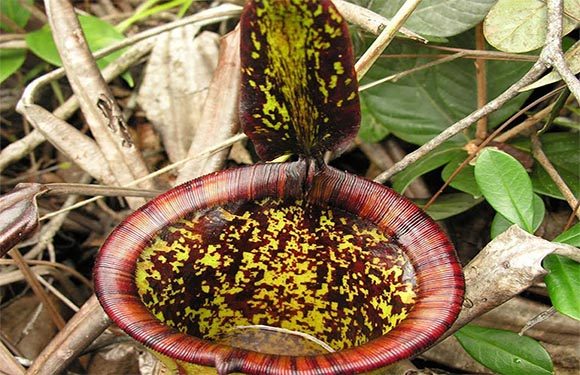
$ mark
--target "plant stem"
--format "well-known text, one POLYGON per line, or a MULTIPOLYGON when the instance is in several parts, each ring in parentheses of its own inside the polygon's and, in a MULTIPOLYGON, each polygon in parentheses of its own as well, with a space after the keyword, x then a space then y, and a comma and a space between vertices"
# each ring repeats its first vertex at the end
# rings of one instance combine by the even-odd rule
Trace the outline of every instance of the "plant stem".
MULTIPOLYGON (((487 83, 486 64, 484 59, 477 58, 475 62, 477 89, 477 108, 482 108, 488 102, 487 87, 487 83)), ((487 134, 488 121, 487 116, 484 116, 477 121, 475 136, 477 140, 481 141, 486 138, 487 134)), ((480 22, 476 27, 475 31, 476 35, 475 40, 477 50, 485 50, 485 39, 483 33, 483 26, 480 22)))

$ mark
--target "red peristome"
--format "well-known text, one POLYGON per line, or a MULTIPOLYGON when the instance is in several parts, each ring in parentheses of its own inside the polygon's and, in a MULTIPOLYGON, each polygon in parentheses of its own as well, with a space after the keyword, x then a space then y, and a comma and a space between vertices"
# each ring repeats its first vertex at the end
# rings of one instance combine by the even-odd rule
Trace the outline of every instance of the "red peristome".
POLYGON ((101 249, 95 267, 95 285, 97 295, 106 312, 127 333, 147 346, 163 354, 182 361, 216 367, 220 374, 239 371, 251 374, 352 374, 372 370, 411 356, 432 344, 451 326, 460 311, 464 292, 464 280, 452 245, 434 222, 412 203, 386 187, 327 166, 313 177, 310 186, 305 186, 307 163, 303 160, 294 163, 262 164, 216 173, 186 183, 158 197, 131 215, 114 230, 101 249), (415 266, 418 287, 416 305, 405 319, 389 333, 362 345, 323 355, 307 356, 291 356, 269 355, 202 340, 179 332, 160 323, 145 307, 139 298, 132 277, 141 251, 161 228, 182 218, 193 212, 235 201, 257 200, 264 197, 287 198, 301 198, 347 211, 373 222, 405 246, 407 255, 415 266))
POLYGON ((245 133, 252 139, 258 154, 263 160, 270 160, 285 154, 319 157, 326 150, 342 150, 356 136, 360 121, 360 108, 352 45, 347 25, 330 0, 281 1, 277 0, 252 0, 247 3, 240 21, 241 27, 240 54, 242 72, 240 98, 240 120, 245 133))

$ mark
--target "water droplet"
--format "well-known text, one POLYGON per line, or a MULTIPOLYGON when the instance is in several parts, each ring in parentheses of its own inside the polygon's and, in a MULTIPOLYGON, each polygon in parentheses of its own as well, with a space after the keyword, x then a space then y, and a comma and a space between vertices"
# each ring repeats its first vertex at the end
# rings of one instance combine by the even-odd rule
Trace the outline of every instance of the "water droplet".
POLYGON ((513 359, 514 363, 519 364, 522 362, 520 358, 515 358, 513 359))

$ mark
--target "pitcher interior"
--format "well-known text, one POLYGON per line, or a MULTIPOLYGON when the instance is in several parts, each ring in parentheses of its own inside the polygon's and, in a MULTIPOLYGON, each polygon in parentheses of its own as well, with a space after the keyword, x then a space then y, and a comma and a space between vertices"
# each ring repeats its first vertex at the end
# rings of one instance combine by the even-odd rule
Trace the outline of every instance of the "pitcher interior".
POLYGON ((237 202, 195 213, 159 231, 142 252, 137 262, 135 280, 141 301, 157 319, 182 332, 202 339, 223 342, 233 346, 274 354, 304 355, 344 349, 363 344, 388 332, 406 318, 414 306, 417 289, 415 271, 400 244, 374 224, 343 210, 299 200, 283 200, 275 198, 265 198, 260 200, 237 202))

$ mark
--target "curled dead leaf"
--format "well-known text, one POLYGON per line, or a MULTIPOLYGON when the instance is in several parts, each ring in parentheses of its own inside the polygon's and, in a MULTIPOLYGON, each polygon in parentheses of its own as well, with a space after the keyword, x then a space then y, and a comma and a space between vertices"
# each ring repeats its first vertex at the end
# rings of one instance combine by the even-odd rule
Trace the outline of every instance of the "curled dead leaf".
POLYGON ((16 186, 14 190, 0 197, 0 256, 2 256, 23 239, 28 237, 34 232, 38 225, 38 210, 36 197, 48 190, 44 185, 35 183, 21 183, 16 186))

